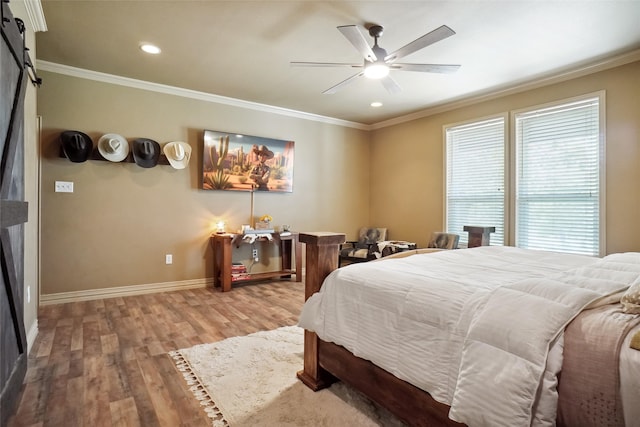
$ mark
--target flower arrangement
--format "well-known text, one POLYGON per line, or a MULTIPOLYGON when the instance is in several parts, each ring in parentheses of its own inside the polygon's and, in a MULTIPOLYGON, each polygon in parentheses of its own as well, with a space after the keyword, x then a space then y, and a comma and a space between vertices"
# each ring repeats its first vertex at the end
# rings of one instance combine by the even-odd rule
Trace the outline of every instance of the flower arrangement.
POLYGON ((265 215, 261 216, 259 220, 262 222, 269 223, 273 221, 272 215, 266 214, 265 215))
POLYGON ((270 215, 266 214, 261 216, 257 222, 256 221, 255 228, 258 230, 271 230, 271 223, 274 219, 270 215))

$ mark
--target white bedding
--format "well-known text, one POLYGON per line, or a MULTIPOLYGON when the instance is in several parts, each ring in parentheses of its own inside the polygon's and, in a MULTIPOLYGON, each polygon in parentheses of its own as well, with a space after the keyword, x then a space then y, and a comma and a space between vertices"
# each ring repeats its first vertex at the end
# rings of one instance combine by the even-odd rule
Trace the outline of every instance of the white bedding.
POLYGON ((299 321, 300 326, 316 332, 321 339, 342 345, 357 356, 367 359, 386 370, 428 392, 438 401, 452 406, 450 416, 471 426, 522 425, 552 425, 555 419, 555 376, 561 365, 561 352, 550 359, 544 387, 552 391, 532 407, 545 366, 552 341, 560 341, 563 328, 584 306, 602 297, 624 289, 640 275, 640 264, 572 255, 518 249, 511 247, 481 247, 472 249, 448 251, 353 265, 334 271, 326 280, 321 290, 306 302, 299 321), (512 333, 515 324, 527 331, 526 335, 512 333))

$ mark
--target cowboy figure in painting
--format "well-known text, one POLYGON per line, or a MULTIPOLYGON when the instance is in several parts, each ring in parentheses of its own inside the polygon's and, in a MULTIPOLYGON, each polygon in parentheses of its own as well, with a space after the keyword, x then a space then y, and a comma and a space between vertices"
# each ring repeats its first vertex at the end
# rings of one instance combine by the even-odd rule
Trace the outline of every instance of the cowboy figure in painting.
POLYGON ((252 150, 258 157, 259 161, 253 168, 250 174, 250 178, 255 182, 256 190, 261 191, 269 191, 268 184, 267 186, 270 176, 270 167, 266 163, 266 161, 274 157, 274 153, 268 149, 264 144, 259 146, 254 145, 252 150))

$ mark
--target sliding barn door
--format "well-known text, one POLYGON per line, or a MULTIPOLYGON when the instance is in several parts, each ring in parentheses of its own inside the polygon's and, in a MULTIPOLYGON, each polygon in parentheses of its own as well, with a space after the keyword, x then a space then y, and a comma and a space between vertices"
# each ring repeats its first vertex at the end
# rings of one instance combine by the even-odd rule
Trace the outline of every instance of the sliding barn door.
POLYGON ((24 242, 23 223, 27 221, 27 204, 24 200, 24 153, 23 146, 24 98, 27 82, 27 75, 24 67, 25 55, 22 34, 24 27, 14 19, 6 2, 0 1, 1 8, 0 85, 0 151, 1 155, 0 174, 0 260, 1 268, 0 291, 0 425, 5 425, 17 402, 27 366, 27 348, 23 314, 23 300, 24 242))

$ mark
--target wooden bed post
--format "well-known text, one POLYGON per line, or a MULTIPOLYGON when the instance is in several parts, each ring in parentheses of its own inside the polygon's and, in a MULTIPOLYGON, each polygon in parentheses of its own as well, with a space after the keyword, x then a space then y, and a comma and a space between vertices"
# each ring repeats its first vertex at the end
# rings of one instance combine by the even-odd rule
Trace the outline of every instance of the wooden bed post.
MULTIPOLYGON (((312 295, 319 291, 325 278, 338 267, 339 246, 347 240, 345 234, 326 232, 310 232, 308 233, 300 233, 299 240, 306 245, 305 295, 305 301, 312 295)), ((306 385, 314 391, 327 387, 332 381, 330 375, 322 370, 319 364, 318 353, 318 337, 313 331, 304 330, 304 369, 297 373, 297 377, 306 385)))

